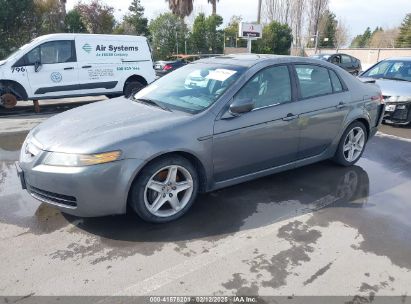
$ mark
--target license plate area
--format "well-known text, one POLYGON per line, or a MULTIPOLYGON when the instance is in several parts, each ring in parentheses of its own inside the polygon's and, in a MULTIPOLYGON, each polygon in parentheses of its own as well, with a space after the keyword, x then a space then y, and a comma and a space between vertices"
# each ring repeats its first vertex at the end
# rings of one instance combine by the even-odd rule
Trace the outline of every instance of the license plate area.
POLYGON ((396 105, 386 105, 385 107, 385 111, 388 112, 394 112, 396 108, 396 105))

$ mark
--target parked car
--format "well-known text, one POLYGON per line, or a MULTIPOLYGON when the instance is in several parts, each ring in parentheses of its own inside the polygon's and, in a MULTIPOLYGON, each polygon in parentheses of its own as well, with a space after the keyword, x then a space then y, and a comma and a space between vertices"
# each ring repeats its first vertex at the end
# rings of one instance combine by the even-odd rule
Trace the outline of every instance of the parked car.
POLYGON ((160 77, 161 77, 183 66, 187 64, 187 62, 183 60, 175 60, 173 61, 159 61, 155 62, 155 71, 157 76, 160 77))
POLYGON ((369 138, 375 134, 382 118, 381 90, 376 86, 362 82, 330 63, 299 57, 259 55, 231 55, 217 58, 204 59, 185 66, 159 79, 135 95, 133 99, 119 98, 115 101, 105 101, 84 106, 52 117, 32 130, 23 144, 17 169, 22 185, 32 196, 65 212, 79 216, 97 216, 125 213, 128 205, 145 221, 161 223, 177 219, 191 207, 198 193, 211 191, 271 174, 331 158, 340 165, 347 166, 355 164, 361 156, 369 138), (194 74, 201 76, 208 85, 187 87, 186 79, 194 74))
POLYGON ((364 81, 375 80, 376 84, 381 88, 385 103, 385 109, 384 122, 399 125, 409 125, 411 122, 411 57, 400 57, 398 58, 392 58, 383 60, 376 64, 360 75, 360 79, 364 81))
POLYGON ((18 100, 36 100, 80 96, 100 95, 117 96, 123 95, 127 97, 132 95, 148 84, 155 80, 155 76, 150 49, 145 37, 118 35, 64 34, 53 34, 39 37, 21 48, 4 60, 0 61, 0 104, 7 108, 11 108, 15 106, 18 100))
POLYGON ((337 54, 319 54, 311 56, 311 58, 313 58, 322 60, 327 61, 339 66, 355 76, 359 75, 362 70, 361 61, 358 59, 349 55, 345 54, 335 53, 337 54))

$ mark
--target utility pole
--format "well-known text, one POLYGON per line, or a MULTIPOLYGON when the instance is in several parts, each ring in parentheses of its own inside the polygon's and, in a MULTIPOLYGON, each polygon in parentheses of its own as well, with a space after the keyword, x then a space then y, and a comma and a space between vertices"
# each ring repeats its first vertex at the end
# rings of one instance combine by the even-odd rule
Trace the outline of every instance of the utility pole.
POLYGON ((176 32, 176 55, 180 54, 179 53, 178 37, 178 35, 177 30, 176 32))

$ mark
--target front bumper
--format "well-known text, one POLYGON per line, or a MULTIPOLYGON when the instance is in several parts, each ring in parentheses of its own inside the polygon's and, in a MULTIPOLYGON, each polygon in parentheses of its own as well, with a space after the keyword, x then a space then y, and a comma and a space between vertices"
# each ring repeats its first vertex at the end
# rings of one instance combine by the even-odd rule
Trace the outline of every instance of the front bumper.
POLYGON ((83 217, 92 217, 119 214, 125 213, 127 209, 127 203, 128 193, 132 182, 137 172, 139 171, 143 164, 142 160, 132 159, 127 159, 110 163, 85 167, 58 167, 42 165, 42 164, 32 167, 27 163, 17 163, 16 167, 23 189, 27 189, 28 193, 33 197, 45 203, 56 207, 65 213, 83 217))
POLYGON ((386 103, 386 109, 384 115, 384 121, 388 123, 403 125, 409 124, 411 121, 411 103, 386 103), (390 111, 387 110, 390 109, 390 111))

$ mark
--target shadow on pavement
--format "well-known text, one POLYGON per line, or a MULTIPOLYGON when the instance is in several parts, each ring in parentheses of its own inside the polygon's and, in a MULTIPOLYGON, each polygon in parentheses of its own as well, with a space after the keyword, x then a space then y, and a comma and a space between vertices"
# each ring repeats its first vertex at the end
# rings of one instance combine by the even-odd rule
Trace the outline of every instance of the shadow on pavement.
POLYGON ((107 239, 134 242, 159 242, 182 241, 201 238, 211 238, 216 239, 235 232, 264 226, 326 207, 361 207, 366 203, 369 192, 369 180, 367 172, 358 166, 347 168, 338 167, 328 162, 318 164, 286 172, 199 196, 197 200, 189 212, 178 220, 171 223, 158 225, 145 223, 130 211, 127 215, 96 218, 87 218, 81 219, 67 215, 63 215, 67 220, 76 224, 78 228, 94 235, 98 235, 107 239))

